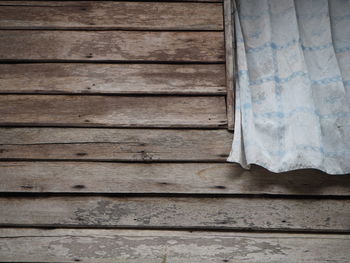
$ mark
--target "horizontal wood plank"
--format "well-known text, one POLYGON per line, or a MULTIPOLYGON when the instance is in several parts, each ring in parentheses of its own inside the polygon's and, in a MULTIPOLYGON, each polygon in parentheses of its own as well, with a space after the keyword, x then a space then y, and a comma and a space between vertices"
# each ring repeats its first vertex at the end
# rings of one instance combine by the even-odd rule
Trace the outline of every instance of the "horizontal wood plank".
POLYGON ((83 128, 0 128, 0 159, 22 159, 93 160, 118 161, 225 161, 228 155, 231 146, 232 134, 228 132, 224 129, 220 130, 205 130, 149 129, 113 129, 91 128, 87 129, 83 128))
POLYGON ((105 94, 195 94, 206 94, 217 95, 226 93, 225 80, 225 68, 223 64, 209 64, 205 65, 197 64, 108 64, 72 63, 67 64, 55 63, 32 63, 27 64, 0 64, 0 70, 1 74, 0 83, 0 93, 30 93, 51 94, 73 93, 92 94, 96 93, 105 94))
POLYGON ((315 170, 302 170, 279 174, 275 174, 255 166, 250 171, 242 169, 239 165, 214 163, 105 163, 83 162, 0 162, 0 192, 14 192, 53 193, 127 193, 131 194, 152 193, 189 194, 271 194, 294 195, 341 196, 350 196, 350 176, 331 176, 315 170))
POLYGON ((49 31, 41 30, 37 31, 33 30, 2 30, 0 33, 0 56, 1 60, 10 61, 26 60, 63 61, 67 60, 72 61, 161 61, 168 62, 172 61, 179 62, 222 62, 225 60, 224 51, 224 39, 223 32, 158 32, 136 31, 49 31))
POLYGON ((226 233, 174 231, 128 230, 63 229, 48 230, 34 229, 0 229, 0 260, 8 262, 75 262, 79 261, 91 263, 101 262, 112 263, 180 263, 184 262, 199 263, 228 262, 239 262, 256 263, 267 262, 276 263, 283 262, 287 263, 304 262, 328 262, 347 263, 350 256, 349 248, 350 244, 350 236, 330 234, 325 235, 317 234, 283 234, 273 233, 269 234, 249 233, 226 233))
POLYGON ((225 100, 224 96, 197 96, 193 97, 161 96, 79 96, 57 95, 0 95, 0 125, 5 126, 11 125, 18 126, 76 126, 135 127, 225 127, 226 123, 226 117, 225 100))
POLYGON ((222 4, 218 3, 190 3, 168 2, 147 2, 97 1, 57 1, 53 2, 49 1, 0 1, 0 29, 113 29, 136 30, 223 30, 223 24, 222 4))
MULTIPOLYGON (((130 2, 157 2, 155 3, 164 2, 192 2, 196 3, 197 2, 202 3, 200 2, 209 3, 219 3, 224 1, 222 0, 86 0, 85 1, 104 2, 111 1, 130 2)), ((39 3, 40 1, 47 2, 51 2, 64 1, 66 0, 37 0, 39 3)), ((31 1, 29 0, 7 0, 8 1, 6 2, 25 1, 31 1)), ((85 0, 69 0, 71 2, 76 2, 78 3, 85 0)), ((6 1, 6 0, 0 0, 2 1, 6 1)))
POLYGON ((250 230, 305 231, 313 231, 350 232, 350 200, 287 199, 269 198, 220 198, 146 197, 113 197, 91 196, 59 196, 57 197, 0 197, 0 226, 12 226, 73 227, 116 227, 129 228, 133 227, 152 228, 172 228, 250 230))

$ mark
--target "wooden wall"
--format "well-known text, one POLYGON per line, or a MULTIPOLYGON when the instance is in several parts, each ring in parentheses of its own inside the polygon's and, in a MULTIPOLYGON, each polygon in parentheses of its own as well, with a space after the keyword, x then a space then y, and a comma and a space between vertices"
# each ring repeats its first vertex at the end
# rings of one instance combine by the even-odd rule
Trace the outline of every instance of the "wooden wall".
MULTIPOLYGON (((226 88, 233 81, 227 79, 225 65, 233 65, 226 57, 225 40, 229 39, 228 31, 224 34, 224 3, 219 0, 139 1, 0 1, 0 262, 121 262, 125 263, 300 262, 350 262, 350 176, 330 176, 311 169, 275 175, 258 166, 249 171, 225 162, 231 147, 230 115, 225 103, 233 99, 226 88)), ((230 3, 225 0, 226 9, 230 3)))

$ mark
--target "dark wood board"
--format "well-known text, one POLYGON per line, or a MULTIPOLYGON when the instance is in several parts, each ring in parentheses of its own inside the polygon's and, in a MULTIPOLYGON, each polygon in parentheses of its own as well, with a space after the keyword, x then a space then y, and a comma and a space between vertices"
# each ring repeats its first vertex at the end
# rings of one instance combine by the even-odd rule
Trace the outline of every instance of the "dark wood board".
POLYGON ((0 1, 0 29, 100 29, 147 30, 223 30, 223 24, 222 3, 202 3, 160 2, 146 2, 102 1, 15 1, 0 1))

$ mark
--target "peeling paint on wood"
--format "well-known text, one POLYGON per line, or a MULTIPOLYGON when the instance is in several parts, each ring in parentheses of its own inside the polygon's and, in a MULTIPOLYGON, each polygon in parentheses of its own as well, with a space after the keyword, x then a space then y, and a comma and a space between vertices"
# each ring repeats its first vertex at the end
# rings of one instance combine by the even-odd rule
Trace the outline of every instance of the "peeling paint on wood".
POLYGON ((350 235, 288 234, 227 233, 171 231, 127 230, 97 230, 63 229, 51 230, 29 229, 0 229, 0 260, 15 262, 74 262, 78 261, 92 263, 163 263, 166 258, 166 263, 181 263, 185 262, 198 263, 240 262, 255 263, 267 262, 276 263, 330 262, 347 263, 350 256, 349 248, 350 244, 350 235))
POLYGON ((283 199, 273 198, 244 198, 240 197, 230 198, 161 197, 122 197, 82 196, 63 196, 61 197, 0 197, 0 204, 1 212, 0 217, 0 226, 8 226, 83 227, 129 227, 166 228, 184 228, 246 230, 308 231, 343 232, 348 232, 350 228, 350 200, 283 199))

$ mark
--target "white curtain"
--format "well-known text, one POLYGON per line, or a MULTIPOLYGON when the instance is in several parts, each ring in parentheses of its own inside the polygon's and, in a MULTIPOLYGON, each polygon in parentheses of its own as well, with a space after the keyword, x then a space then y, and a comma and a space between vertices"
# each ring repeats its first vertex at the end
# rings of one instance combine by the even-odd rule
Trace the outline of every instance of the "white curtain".
POLYGON ((304 168, 315 168, 331 174, 339 174, 350 173, 350 0, 241 0, 236 3, 237 9, 235 13, 236 55, 236 75, 235 129, 232 149, 228 161, 240 163, 244 168, 249 168, 249 164, 258 164, 274 172, 280 172, 304 168))

